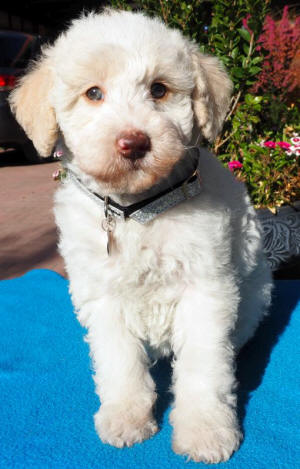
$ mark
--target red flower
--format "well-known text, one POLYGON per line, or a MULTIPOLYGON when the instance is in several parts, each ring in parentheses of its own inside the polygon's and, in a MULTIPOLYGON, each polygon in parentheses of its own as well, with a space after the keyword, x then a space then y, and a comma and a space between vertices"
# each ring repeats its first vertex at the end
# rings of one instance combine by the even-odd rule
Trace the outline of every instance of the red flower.
POLYGON ((239 160, 236 160, 228 162, 228 166, 231 171, 233 171, 235 169, 239 169, 243 167, 243 164, 238 161, 239 160))
POLYGON ((272 141, 265 141, 263 144, 263 146, 270 148, 275 148, 276 144, 276 142, 272 141))
POLYGON ((283 149, 289 149, 291 146, 291 144, 287 142, 283 141, 279 141, 281 142, 277 142, 275 143, 283 149))

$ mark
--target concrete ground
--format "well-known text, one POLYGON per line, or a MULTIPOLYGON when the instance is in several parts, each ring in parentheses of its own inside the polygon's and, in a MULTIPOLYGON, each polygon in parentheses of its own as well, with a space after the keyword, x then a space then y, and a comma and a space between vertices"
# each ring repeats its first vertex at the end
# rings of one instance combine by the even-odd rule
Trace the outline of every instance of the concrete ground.
POLYGON ((1 199, 0 218, 0 279, 7 279, 19 276, 32 269, 41 268, 51 269, 65 276, 62 259, 57 251, 57 234, 52 209, 54 192, 58 182, 53 181, 52 174, 58 166, 57 162, 34 165, 28 164, 22 155, 15 151, 8 151, 0 154, 0 195, 1 199))

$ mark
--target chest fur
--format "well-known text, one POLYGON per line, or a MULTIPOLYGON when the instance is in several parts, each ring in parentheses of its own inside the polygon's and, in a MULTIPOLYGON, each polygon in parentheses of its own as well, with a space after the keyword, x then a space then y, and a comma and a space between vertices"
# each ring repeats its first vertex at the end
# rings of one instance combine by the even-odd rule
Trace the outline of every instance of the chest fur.
POLYGON ((116 239, 116 248, 118 252, 111 259, 111 265, 107 271, 106 280, 110 284, 109 288, 111 293, 119 297, 121 303, 125 322, 134 335, 144 341, 154 349, 159 349, 163 354, 168 353, 169 344, 172 333, 173 318, 183 287, 184 270, 183 263, 176 253, 167 248, 168 244, 163 240, 163 236, 157 237, 153 232, 151 237, 147 234, 136 234, 131 231, 127 239, 126 232, 116 239))

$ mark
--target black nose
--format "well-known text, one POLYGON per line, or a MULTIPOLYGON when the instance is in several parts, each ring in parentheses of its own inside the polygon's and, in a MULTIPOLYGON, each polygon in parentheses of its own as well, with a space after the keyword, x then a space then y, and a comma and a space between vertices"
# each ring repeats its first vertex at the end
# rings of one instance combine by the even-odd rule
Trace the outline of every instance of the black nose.
POLYGON ((146 153, 150 150, 151 146, 150 140, 149 136, 141 131, 137 130, 128 130, 130 131, 125 131, 119 134, 116 140, 116 146, 118 151, 123 157, 132 159, 136 159, 144 157, 146 153))

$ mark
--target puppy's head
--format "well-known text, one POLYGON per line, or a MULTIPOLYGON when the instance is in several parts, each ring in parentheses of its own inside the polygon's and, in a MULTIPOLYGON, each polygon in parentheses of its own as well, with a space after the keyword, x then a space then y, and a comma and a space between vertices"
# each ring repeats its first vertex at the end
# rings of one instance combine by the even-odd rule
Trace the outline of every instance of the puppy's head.
POLYGON ((74 162, 81 170, 97 179, 108 193, 137 193, 147 189, 169 174, 176 163, 183 157, 186 146, 190 145, 195 137, 195 126, 208 140, 213 140, 220 130, 230 101, 231 83, 221 64, 216 58, 199 53, 196 45, 184 38, 178 31, 168 29, 158 19, 151 19, 139 13, 108 11, 102 14, 90 14, 74 21, 68 31, 60 36, 54 45, 46 48, 41 58, 21 81, 10 97, 10 102, 17 119, 32 140, 41 156, 49 156, 60 130, 74 157, 74 162))

